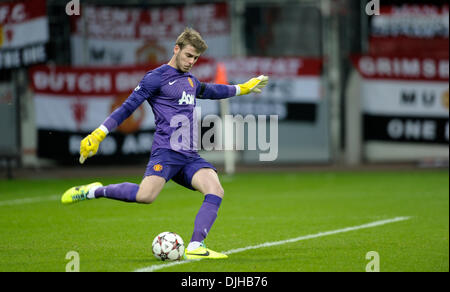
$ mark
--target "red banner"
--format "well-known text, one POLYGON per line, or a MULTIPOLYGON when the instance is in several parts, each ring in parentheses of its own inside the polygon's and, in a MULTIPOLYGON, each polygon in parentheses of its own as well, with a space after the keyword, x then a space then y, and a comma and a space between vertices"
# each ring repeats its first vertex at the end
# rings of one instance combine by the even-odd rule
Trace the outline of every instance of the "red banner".
POLYGON ((88 67, 66 67, 60 66, 56 67, 44 66, 36 66, 30 69, 30 79, 33 92, 40 93, 66 95, 107 95, 125 92, 130 92, 137 85, 144 75, 149 69, 143 66, 125 67, 113 67, 109 68, 103 67, 96 68, 88 67))
POLYGON ((449 78, 449 58, 428 58, 420 57, 390 56, 353 56, 352 61, 355 67, 364 78, 375 79, 413 80, 434 81, 444 81, 448 82, 449 78))
MULTIPOLYGON (((64 66, 36 66, 30 69, 30 79, 33 92, 64 95, 106 95, 131 92, 148 71, 159 66, 161 64, 148 64, 150 65, 128 66, 76 67, 64 66)), ((244 58, 232 58, 222 60, 225 65, 229 81, 235 81, 242 82, 249 78, 263 74, 276 78, 320 77, 322 65, 322 59, 307 58, 272 58, 246 57, 244 58)), ((201 57, 192 70, 192 74, 203 82, 214 82, 217 66, 217 60, 205 57, 201 57)))
POLYGON ((257 76, 262 74, 271 76, 282 77, 314 76, 318 76, 321 74, 323 61, 319 58, 311 58, 289 57, 275 58, 253 57, 243 57, 239 58, 234 58, 226 59, 224 62, 226 66, 228 74, 235 76, 243 75, 250 76, 257 76))
POLYGON ((23 0, 11 2, 0 3, 0 69, 10 69, 45 62, 47 57, 45 44, 49 41, 48 20, 46 13, 46 0, 23 0))
MULTIPOLYGON (((148 64, 150 65, 128 66, 115 66, 87 67, 58 66, 56 67, 43 65, 30 68, 29 73, 32 88, 35 93, 66 95, 71 96, 77 95, 90 96, 104 96, 125 93, 130 93, 134 89, 144 76, 146 72, 159 66, 162 64, 148 64)), ((207 58, 202 58, 195 66, 195 72, 201 73, 199 80, 206 82, 213 82, 215 71, 215 60, 207 58)))
POLYGON ((410 5, 406 4, 401 6, 387 5, 380 6, 380 15, 371 17, 371 26, 369 53, 373 55, 394 55, 417 56, 432 56, 442 58, 448 58, 449 54, 449 7, 447 4, 439 6, 437 5, 410 5))
POLYGON ((20 1, 15 1, 3 3, 0 3, 0 25, 10 25, 22 23, 38 17, 46 16, 46 0, 24 0, 20 1))
MULTIPOLYGON (((219 34, 230 33, 228 7, 226 2, 212 4, 194 5, 191 7, 179 6, 162 8, 142 9, 122 8, 94 6, 86 6, 83 11, 85 19, 87 31, 87 37, 102 39, 148 39, 175 38, 183 31, 185 23, 189 23, 198 30, 205 36, 219 34)), ((80 17, 71 17, 72 34, 83 34, 83 23, 80 17)))

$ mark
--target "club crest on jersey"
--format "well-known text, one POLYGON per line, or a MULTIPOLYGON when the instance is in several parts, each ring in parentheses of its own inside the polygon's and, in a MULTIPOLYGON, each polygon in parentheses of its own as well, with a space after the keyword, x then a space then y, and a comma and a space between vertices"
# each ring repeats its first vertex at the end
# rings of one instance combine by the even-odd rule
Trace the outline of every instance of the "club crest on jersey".
POLYGON ((161 164, 157 164, 153 166, 153 170, 157 172, 158 172, 162 171, 163 167, 161 164))
POLYGON ((187 94, 184 90, 181 99, 179 99, 179 105, 185 104, 188 105, 194 104, 195 98, 196 97, 192 94, 187 94))

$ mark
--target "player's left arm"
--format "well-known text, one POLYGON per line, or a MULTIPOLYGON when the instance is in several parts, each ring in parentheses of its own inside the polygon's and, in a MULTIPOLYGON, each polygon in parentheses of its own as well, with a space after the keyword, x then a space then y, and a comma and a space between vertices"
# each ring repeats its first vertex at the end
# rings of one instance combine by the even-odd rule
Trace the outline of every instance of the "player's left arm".
POLYGON ((267 85, 268 81, 268 77, 261 74, 260 76, 253 78, 246 82, 242 84, 232 85, 214 84, 208 83, 202 83, 197 80, 199 86, 197 88, 197 98, 202 99, 223 99, 235 96, 243 95, 251 93, 261 93, 262 89, 267 85))

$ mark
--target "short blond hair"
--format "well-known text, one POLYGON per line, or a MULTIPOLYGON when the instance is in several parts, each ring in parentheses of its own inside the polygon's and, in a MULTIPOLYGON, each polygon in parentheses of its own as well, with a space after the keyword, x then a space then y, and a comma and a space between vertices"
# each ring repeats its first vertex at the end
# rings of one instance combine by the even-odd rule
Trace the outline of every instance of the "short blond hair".
POLYGON ((186 27, 184 31, 178 37, 175 44, 179 46, 181 50, 187 45, 190 45, 194 47, 198 52, 198 53, 202 54, 206 51, 208 47, 206 43, 201 36, 199 32, 198 32, 192 28, 188 27, 186 27))

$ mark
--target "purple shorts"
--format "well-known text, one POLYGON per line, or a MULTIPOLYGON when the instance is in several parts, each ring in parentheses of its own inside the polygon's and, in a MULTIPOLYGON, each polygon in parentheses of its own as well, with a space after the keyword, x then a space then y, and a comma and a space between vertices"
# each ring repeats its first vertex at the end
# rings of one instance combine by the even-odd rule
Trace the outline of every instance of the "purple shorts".
POLYGON ((156 175, 165 178, 166 182, 171 179, 181 185, 192 190, 196 190, 192 186, 191 182, 194 175, 200 168, 210 168, 217 172, 216 168, 214 166, 198 155, 191 157, 169 149, 158 148, 152 153, 148 164, 144 176, 156 175))

